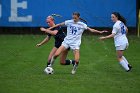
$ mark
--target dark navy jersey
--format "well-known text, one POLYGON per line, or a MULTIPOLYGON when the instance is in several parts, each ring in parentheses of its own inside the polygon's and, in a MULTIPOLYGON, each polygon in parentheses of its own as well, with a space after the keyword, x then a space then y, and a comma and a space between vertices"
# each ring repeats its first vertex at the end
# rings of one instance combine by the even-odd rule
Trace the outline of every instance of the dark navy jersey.
MULTIPOLYGON (((54 37, 55 41, 55 47, 59 48, 59 47, 63 41, 66 35, 65 34, 61 27, 57 27, 53 29, 52 30, 52 31, 57 30, 58 30, 57 34, 52 37, 54 37)), ((48 34, 48 36, 53 36, 51 34, 48 34)))
MULTIPOLYGON (((56 35, 53 36, 54 38, 56 40, 64 40, 65 36, 66 36, 64 32, 61 27, 57 27, 53 29, 52 30, 52 31, 57 30, 58 31, 56 35)), ((52 36, 53 35, 49 34, 48 35, 48 36, 52 36)))

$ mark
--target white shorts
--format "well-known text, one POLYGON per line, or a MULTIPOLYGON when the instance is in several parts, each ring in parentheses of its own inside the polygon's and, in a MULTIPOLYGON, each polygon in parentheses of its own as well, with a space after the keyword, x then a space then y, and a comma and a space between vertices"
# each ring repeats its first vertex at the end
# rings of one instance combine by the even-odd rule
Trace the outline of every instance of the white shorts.
POLYGON ((126 50, 128 48, 129 44, 127 42, 126 44, 118 46, 116 46, 116 50, 126 50))
POLYGON ((69 48, 73 50, 78 49, 79 51, 80 47, 80 43, 73 43, 75 42, 71 43, 70 43, 64 40, 62 43, 62 44, 67 50, 69 48))

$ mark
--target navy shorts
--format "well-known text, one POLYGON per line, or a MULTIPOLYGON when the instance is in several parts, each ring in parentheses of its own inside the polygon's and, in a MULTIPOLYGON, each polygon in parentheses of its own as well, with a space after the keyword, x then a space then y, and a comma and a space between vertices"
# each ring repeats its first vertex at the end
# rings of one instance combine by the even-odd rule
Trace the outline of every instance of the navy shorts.
POLYGON ((55 41, 55 47, 58 48, 60 47, 63 41, 55 41))

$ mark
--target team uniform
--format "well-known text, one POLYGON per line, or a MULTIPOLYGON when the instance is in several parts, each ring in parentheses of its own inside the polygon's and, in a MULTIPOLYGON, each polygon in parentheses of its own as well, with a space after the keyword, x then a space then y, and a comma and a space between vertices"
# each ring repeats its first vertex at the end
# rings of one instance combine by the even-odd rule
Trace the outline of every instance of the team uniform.
POLYGON ((125 50, 128 46, 129 45, 128 40, 126 36, 126 27, 123 22, 119 21, 117 21, 113 26, 112 34, 113 32, 115 34, 114 38, 114 42, 115 44, 116 50, 125 50))
MULTIPOLYGON (((54 46, 57 48, 59 48, 64 40, 65 36, 66 36, 61 27, 57 27, 53 29, 52 30, 52 31, 57 30, 58 30, 58 33, 57 34, 53 36, 55 40, 55 42, 54 46)), ((49 37, 51 37, 51 34, 48 34, 49 37)))
POLYGON ((85 23, 78 21, 79 22, 74 22, 74 20, 67 20, 66 22, 65 20, 65 24, 67 27, 67 36, 65 37, 63 42, 62 43, 62 44, 66 49, 70 47, 72 50, 79 49, 80 49, 81 40, 82 34, 83 33, 86 28, 87 30, 87 25, 85 23))
MULTIPOLYGON (((114 25, 113 28, 112 33, 114 33, 115 34, 114 39, 115 46, 117 51, 122 50, 123 50, 127 49, 128 45, 129 45, 128 40, 126 36, 126 27, 123 22, 122 22, 118 20, 114 25)), ((127 72, 131 70, 132 66, 130 65, 129 64, 127 60, 123 55, 122 58, 122 59, 124 59, 119 62, 122 66, 127 72)))

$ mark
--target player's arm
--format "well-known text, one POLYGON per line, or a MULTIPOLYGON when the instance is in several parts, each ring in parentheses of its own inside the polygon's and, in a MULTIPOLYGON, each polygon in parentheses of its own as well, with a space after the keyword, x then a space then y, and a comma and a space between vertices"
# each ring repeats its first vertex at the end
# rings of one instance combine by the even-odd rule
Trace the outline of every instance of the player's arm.
POLYGON ((38 47, 46 43, 50 40, 51 36, 47 36, 45 39, 36 45, 38 47))
POLYGON ((47 29, 51 30, 52 29, 60 26, 64 26, 65 24, 65 22, 61 22, 63 23, 56 24, 56 25, 49 28, 47 29))
POLYGON ((46 29, 42 27, 41 26, 40 30, 52 35, 56 35, 58 32, 58 30, 53 30, 53 31, 49 29, 46 29))
POLYGON ((61 26, 65 25, 65 23, 63 22, 59 24, 55 24, 57 25, 51 27, 47 29, 46 29, 42 27, 41 26, 40 30, 50 34, 52 35, 56 35, 57 33, 57 31, 51 31, 51 29, 61 26))
POLYGON ((118 32, 118 28, 115 26, 114 28, 113 26, 112 34, 111 34, 107 36, 100 37, 99 39, 102 40, 114 37, 117 32, 118 32))
POLYGON ((101 31, 94 29, 87 27, 88 30, 95 33, 100 33, 101 34, 105 32, 109 32, 107 31, 101 31))
POLYGON ((100 37, 99 39, 102 40, 114 37, 115 35, 115 33, 113 33, 107 36, 100 37))

